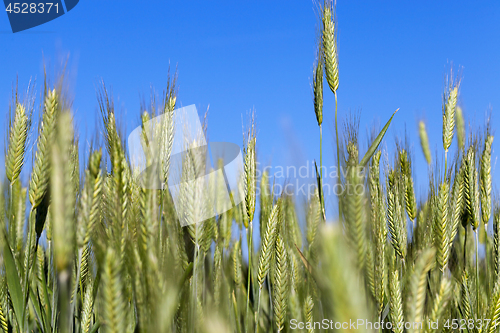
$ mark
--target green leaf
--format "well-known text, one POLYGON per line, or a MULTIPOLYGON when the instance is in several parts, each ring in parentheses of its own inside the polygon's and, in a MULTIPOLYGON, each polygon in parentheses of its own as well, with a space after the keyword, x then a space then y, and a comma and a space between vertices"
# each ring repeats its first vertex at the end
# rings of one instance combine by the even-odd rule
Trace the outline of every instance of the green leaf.
POLYGON ((50 332, 50 328, 47 327, 47 323, 46 321, 47 317, 40 299, 39 295, 37 294, 30 288, 30 296, 35 314, 38 320, 42 333, 50 332))
POLYGON ((23 319, 24 307, 24 302, 23 293, 21 287, 20 279, 10 247, 6 240, 4 243, 4 262, 5 266, 7 283, 11 300, 12 300, 13 309, 17 320, 18 325, 21 329, 22 332, 24 332, 24 323, 23 319))
POLYGON ((96 321, 92 328, 91 327, 90 333, 94 333, 97 332, 97 331, 100 327, 100 322, 98 321, 96 321))
POLYGON ((316 161, 314 161, 316 174, 318 190, 320 202, 321 211, 323 219, 323 221, 326 221, 326 217, 324 205, 323 196, 322 180, 319 172, 318 171, 317 165, 316 161))
POLYGON ((313 268, 312 266, 305 257, 296 244, 294 244, 304 265, 307 270, 308 270, 311 275, 312 273, 313 268))
POLYGON ((179 282, 179 289, 181 289, 185 282, 191 278, 193 271, 193 263, 191 262, 186 268, 185 272, 184 273, 179 282))
POLYGON ((364 156, 359 164, 361 167, 365 167, 373 155, 376 151, 382 140, 386 132, 387 131, 394 116, 399 109, 399 107, 393 114, 384 127, 373 142, 372 144, 364 156))

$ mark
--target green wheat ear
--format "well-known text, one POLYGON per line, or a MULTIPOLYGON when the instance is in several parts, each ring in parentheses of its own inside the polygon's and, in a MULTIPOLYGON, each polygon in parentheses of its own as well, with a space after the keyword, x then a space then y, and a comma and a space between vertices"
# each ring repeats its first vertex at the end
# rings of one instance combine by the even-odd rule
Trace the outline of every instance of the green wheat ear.
POLYGON ((257 179, 256 174, 256 142, 254 122, 253 116, 252 114, 251 125, 248 134, 247 140, 245 148, 244 169, 244 176, 245 206, 247 215, 245 219, 244 218, 245 227, 248 227, 248 222, 252 221, 254 216, 256 199, 256 183, 257 179))
POLYGON ((416 218, 417 212, 417 207, 412 174, 411 161, 407 151, 403 149, 400 153, 400 159, 401 171, 403 179, 404 189, 404 195, 406 210, 409 217, 413 222, 416 218))
POLYGON ((407 303, 408 309, 408 321, 415 322, 423 322, 424 316, 424 307, 426 298, 427 282, 427 274, 432 268, 435 263, 435 249, 431 248, 421 253, 415 264, 415 268, 410 280, 410 298, 407 303))
POLYGON ((385 253, 387 238, 387 225, 385 208, 383 196, 383 191, 380 182, 380 164, 381 152, 380 150, 375 153, 370 167, 369 180, 371 206, 372 238, 374 242, 375 253, 374 258, 374 267, 375 293, 379 308, 378 309, 380 315, 383 311, 386 282, 387 282, 386 262, 385 253))
POLYGON ((318 125, 321 126, 323 121, 323 54, 322 50, 321 45, 319 47, 317 63, 315 64, 314 73, 313 85, 314 103, 314 109, 318 125))
POLYGON ((316 262, 317 256, 317 244, 316 240, 317 236, 317 231, 320 223, 321 215, 321 209, 318 190, 316 188, 313 195, 309 201, 306 218, 306 223, 307 227, 306 234, 306 239, 308 244, 309 258, 310 261, 316 262))
POLYGON ((439 191, 437 207, 437 214, 435 228, 435 240, 437 252, 437 261, 439 265, 439 269, 444 273, 447 266, 449 256, 451 247, 450 237, 450 233, 449 212, 449 187, 447 182, 443 182, 439 187, 439 191))
POLYGON ((71 116, 69 112, 64 112, 60 114, 56 129, 55 142, 52 148, 51 171, 51 191, 52 201, 51 208, 54 215, 53 221, 54 259, 57 270, 62 271, 68 268, 71 263, 71 257, 72 245, 75 240, 75 226, 74 222, 75 204, 75 199, 71 182, 71 166, 69 162, 71 145, 73 138, 73 129, 71 116))
MULTIPOLYGON (((431 314, 430 313, 430 318, 431 322, 439 322, 443 316, 446 312, 449 302, 452 290, 452 282, 447 278, 442 278, 441 281, 439 291, 435 296, 431 314)), ((431 330, 431 332, 438 332, 438 329, 434 330, 431 330)))
POLYGON ((260 182, 260 214, 259 218, 260 226, 260 234, 262 240, 267 228, 268 219, 272 209, 272 196, 269 181, 269 170, 264 170, 261 177, 260 182))
POLYGON ((307 296, 307 297, 304 303, 304 316, 306 320, 307 323, 309 324, 308 333, 310 333, 314 332, 313 323, 313 314, 314 302, 311 296, 307 296))
POLYGON ((458 146, 460 150, 464 150, 463 149, 465 145, 465 123, 462 109, 460 106, 456 106, 456 125, 458 146))
POLYGON ((391 273, 390 290, 390 303, 391 319, 393 328, 395 333, 402 333, 403 331, 399 324, 404 321, 403 312, 401 284, 399 276, 399 272, 396 270, 391 273))
POLYGON ((348 167, 347 188, 346 194, 344 199, 345 207, 344 212, 346 227, 351 241, 357 253, 357 262, 360 269, 364 269, 367 248, 366 239, 365 204, 364 192, 360 190, 364 184, 364 180, 360 174, 360 170, 357 166, 357 149, 351 145, 353 153, 350 153, 350 160, 352 157, 353 161, 352 166, 348 167))
POLYGON ((93 287, 93 282, 89 279, 86 286, 84 294, 81 315, 81 333, 89 333, 91 329, 94 308, 93 287))
POLYGON ((6 314, 7 314, 7 309, 5 309, 3 308, 3 304, 0 303, 0 326, 3 330, 3 332, 9 332, 9 327, 7 319, 8 318, 6 314))
POLYGON ((43 114, 38 137, 37 148, 33 169, 31 176, 29 190, 29 196, 32 207, 34 209, 40 205, 45 195, 49 185, 50 169, 50 150, 52 143, 52 138, 54 134, 57 114, 59 111, 59 106, 58 95, 55 89, 48 92, 45 97, 43 114))
POLYGON ((81 247, 85 247, 89 242, 93 231, 98 219, 99 208, 102 191, 103 180, 102 173, 100 169, 102 151, 99 150, 92 153, 90 157, 88 169, 86 172, 85 184, 81 196, 79 203, 79 213, 77 219, 77 244, 81 247))
POLYGON ((455 178, 453 183, 452 192, 452 224, 450 240, 451 244, 453 242, 457 233, 460 222, 463 216, 465 199, 464 197, 465 193, 464 170, 464 164, 457 163, 455 170, 455 178))
POLYGON ((280 205, 276 204, 272 209, 267 226, 264 237, 262 240, 260 258, 259 256, 258 273, 258 280, 259 288, 262 289, 265 278, 269 272, 271 259, 275 246, 277 234, 279 229, 278 226, 278 216, 280 205))
POLYGON ((494 268, 495 274, 494 278, 496 286, 500 285, 500 208, 497 201, 494 211, 493 218, 493 242, 494 248, 493 246, 494 251, 493 256, 494 254, 494 268))
POLYGON ((331 0, 325 0, 323 7, 323 14, 322 18, 323 28, 322 34, 323 38, 323 49, 325 66, 325 70, 327 82, 332 92, 336 94, 339 84, 338 61, 335 21, 333 4, 332 4, 331 0))
POLYGON ((448 151, 452 141, 454 132, 455 122, 455 117, 456 107, 458 92, 458 87, 455 86, 448 91, 444 96, 443 115, 443 146, 445 151, 448 151))
POLYGON ((103 267, 102 286, 101 291, 103 299, 103 321, 104 331, 108 333, 117 333, 125 331, 126 306, 123 297, 122 272, 121 266, 118 258, 114 250, 110 247, 109 247, 106 254, 104 268, 103 267))
POLYGON ((474 146, 468 148, 467 154, 464 158, 464 174, 465 172, 464 182, 465 206, 469 221, 474 230, 478 229, 480 219, 479 214, 480 214, 479 207, 479 192, 477 183, 478 173, 476 167, 475 151, 474 146))
POLYGON ((466 319, 468 320, 472 318, 472 310, 471 303, 470 290, 468 278, 468 274, 466 270, 463 271, 461 282, 462 287, 461 290, 461 308, 462 316, 466 319))
POLYGON ((7 179, 12 183, 14 181, 18 178, 24 163, 28 133, 30 125, 30 120, 27 114, 24 106, 18 103, 15 110, 14 119, 9 131, 9 137, 7 153, 5 160, 6 174, 7 179))
POLYGON ((487 135, 484 145, 483 153, 481 158, 480 181, 480 194, 481 200, 482 220, 485 225, 489 222, 491 214, 492 204, 491 195, 492 187, 491 164, 491 151, 494 137, 491 135, 487 135))
POLYGON ((454 133, 455 121, 455 114, 456 112, 458 95, 459 91, 460 81, 454 82, 453 75, 453 71, 448 78, 449 83, 448 87, 445 88, 446 90, 443 95, 443 104, 442 108, 443 118, 443 147, 446 153, 450 148, 454 133))
POLYGON ((419 123, 419 133, 421 146, 425 157, 428 164, 429 166, 432 162, 432 160, 431 151, 429 147, 429 141, 425 123, 421 120, 419 123))
POLYGON ((234 245, 234 247, 232 253, 233 272, 233 276, 234 282, 238 289, 239 288, 243 288, 243 282, 241 256, 241 242, 239 239, 234 245))
POLYGON ((285 322, 285 318, 287 311, 288 296, 289 288, 288 289, 289 281, 289 269, 287 252, 285 246, 282 236, 278 235, 275 248, 276 254, 275 285, 275 290, 273 299, 274 313, 276 325, 279 333, 283 331, 285 322))
POLYGON ((395 170, 391 170, 388 175, 387 186, 387 215, 388 227, 391 238, 391 243, 393 246, 397 255, 404 261, 406 257, 407 245, 407 237, 406 224, 403 220, 402 209, 400 200, 400 192, 399 190, 400 186, 397 173, 395 170))

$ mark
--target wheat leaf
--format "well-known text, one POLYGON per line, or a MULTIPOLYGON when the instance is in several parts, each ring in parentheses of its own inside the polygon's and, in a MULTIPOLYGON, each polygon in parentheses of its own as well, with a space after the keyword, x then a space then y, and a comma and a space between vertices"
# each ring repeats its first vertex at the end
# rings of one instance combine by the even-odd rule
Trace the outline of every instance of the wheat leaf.
POLYGON ((14 311, 19 327, 21 328, 20 331, 24 331, 24 303, 23 294, 18 273, 12 252, 9 245, 6 239, 4 245, 3 257, 5 268, 8 288, 14 311))
POLYGON ((366 153, 362 159, 359 164, 361 167, 365 167, 377 149, 381 142, 390 125, 395 114, 399 111, 399 107, 393 114, 381 131, 375 139, 366 153))

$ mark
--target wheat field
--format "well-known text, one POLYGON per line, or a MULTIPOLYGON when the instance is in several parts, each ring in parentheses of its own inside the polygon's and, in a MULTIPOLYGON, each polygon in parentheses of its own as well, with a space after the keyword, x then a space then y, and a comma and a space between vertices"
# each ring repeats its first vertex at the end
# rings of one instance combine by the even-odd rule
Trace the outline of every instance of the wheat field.
MULTIPOLYGON (((339 83, 335 9, 330 0, 320 5, 321 31, 313 74, 313 104, 320 135, 320 154, 316 168, 317 186, 307 205, 305 222, 300 221, 295 197, 272 191, 273 175, 264 171, 258 180, 256 150, 259 143, 252 116, 247 125, 243 155, 243 203, 202 222, 181 226, 180 218, 195 219, 206 204, 195 187, 180 192, 183 216, 179 216, 168 188, 147 189, 130 163, 125 138, 117 123, 113 100, 104 84, 97 93, 102 120, 90 150, 81 153, 70 105, 60 80, 51 85, 46 78, 39 108, 35 103, 33 87, 13 94, 5 143, 5 177, 0 184, 0 330, 4 332, 214 332, 459 332, 499 332, 500 322, 500 201, 492 191, 492 158, 493 130, 488 122, 484 128, 468 128, 458 101, 461 78, 450 73, 444 89, 442 107, 443 122, 442 149, 433 157, 424 121, 418 123, 421 151, 412 151, 410 138, 397 139, 395 151, 382 150, 381 144, 396 111, 370 143, 368 151, 361 153, 359 131, 354 120, 339 129, 337 114, 337 94, 339 83), (337 196, 339 216, 327 222, 323 189, 322 129, 324 92, 335 96, 335 150, 337 169, 346 171, 335 181, 344 191, 337 196), (423 154, 428 165, 429 177, 422 199, 416 200, 413 163, 416 154, 423 154)), ((158 148, 146 140, 142 142, 149 162, 159 150, 163 157, 158 171, 165 181, 169 177, 174 121, 169 115, 177 108, 177 72, 170 78, 161 102, 149 111, 140 110, 143 129, 153 117, 167 115, 160 131, 167 133, 158 148)), ((182 162, 182 177, 200 177, 205 171, 197 155, 186 154, 182 162)), ((214 180, 217 194, 225 190, 223 180, 214 180)))

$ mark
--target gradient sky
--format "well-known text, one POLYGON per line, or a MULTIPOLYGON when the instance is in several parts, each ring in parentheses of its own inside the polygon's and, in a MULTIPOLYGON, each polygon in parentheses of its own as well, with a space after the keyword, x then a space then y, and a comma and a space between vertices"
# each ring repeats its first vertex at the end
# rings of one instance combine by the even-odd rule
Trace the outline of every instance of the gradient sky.
MULTIPOLYGON (((195 104, 202 114, 209 105, 208 132, 210 141, 242 142, 242 127, 249 111, 256 109, 258 157, 262 165, 285 166, 300 166, 319 158, 319 135, 313 108, 310 84, 315 53, 318 20, 316 6, 311 0, 277 1, 159 1, 124 2, 82 0, 72 11, 55 20, 24 32, 12 34, 6 13, 0 16, 0 128, 5 129, 12 86, 18 76, 20 89, 24 89, 31 76, 36 79, 37 89, 43 86, 43 64, 47 64, 50 73, 54 73, 69 54, 69 83, 73 94, 75 119, 83 144, 92 138, 98 120, 96 89, 101 79, 112 89, 121 123, 128 134, 138 125, 140 100, 149 98, 151 85, 160 93, 165 87, 169 65, 179 68, 179 105, 195 104)), ((442 157, 442 117, 441 108, 444 79, 452 65, 463 73, 459 100, 468 121, 483 126, 487 110, 491 109, 493 128, 500 126, 496 112, 500 105, 500 1, 377 1, 337 0, 340 87, 338 91, 340 121, 352 111, 360 114, 361 150, 366 151, 366 135, 374 124, 381 127, 396 109, 400 108, 383 144, 391 149, 396 136, 403 136, 406 128, 414 153, 418 195, 427 185, 427 170, 418 140, 417 120, 426 119, 432 150, 442 157)), ((324 132, 324 165, 334 165, 333 96, 325 85, 324 132)), ((331 215, 336 209, 331 199, 326 206, 331 215)))

